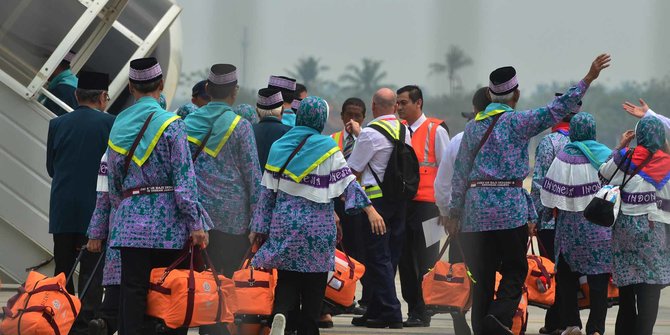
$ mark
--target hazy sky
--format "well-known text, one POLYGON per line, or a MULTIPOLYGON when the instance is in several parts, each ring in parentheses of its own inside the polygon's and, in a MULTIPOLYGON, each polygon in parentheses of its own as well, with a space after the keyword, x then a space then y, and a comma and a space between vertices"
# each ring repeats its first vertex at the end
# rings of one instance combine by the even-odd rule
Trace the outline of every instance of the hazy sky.
POLYGON ((337 80, 348 64, 358 64, 365 57, 382 60, 384 70, 388 72, 387 81, 396 85, 419 84, 428 92, 436 94, 448 92, 447 80, 442 76, 430 75, 428 65, 432 62, 443 62, 448 47, 453 44, 461 46, 475 63, 461 72, 464 87, 468 89, 487 82, 490 71, 499 66, 512 65, 517 68, 522 90, 531 90, 539 83, 575 81, 585 74, 592 59, 600 52, 610 52, 613 57, 612 68, 603 75, 602 82, 609 84, 665 76, 670 68, 667 60, 670 56, 663 19, 670 8, 670 1, 630 0, 564 0, 556 2, 532 0, 332 0, 178 0, 183 9, 181 17, 183 30, 183 72, 201 69, 217 62, 230 62, 242 69, 243 60, 242 43, 244 26, 248 32, 247 65, 244 69, 245 86, 256 87, 265 86, 269 74, 284 74, 286 69, 292 69, 298 58, 315 56, 331 69, 323 73, 323 79, 337 80))

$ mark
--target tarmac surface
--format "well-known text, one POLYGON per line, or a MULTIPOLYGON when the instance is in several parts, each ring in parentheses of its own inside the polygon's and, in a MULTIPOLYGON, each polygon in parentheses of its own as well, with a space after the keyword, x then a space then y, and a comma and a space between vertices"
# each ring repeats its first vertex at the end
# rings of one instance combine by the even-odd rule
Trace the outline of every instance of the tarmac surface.
MULTIPOLYGON (((321 335, 339 335, 380 334, 398 334, 417 335, 421 334, 450 335, 454 334, 452 322, 451 318, 449 314, 440 314, 434 316, 430 327, 396 329, 370 329, 363 327, 355 327, 350 324, 353 315, 342 315, 334 317, 334 328, 321 330, 321 335)), ((653 334, 666 335, 670 335, 670 289, 662 290, 661 303, 655 329, 653 334)), ((543 325, 545 310, 530 306, 529 309, 529 321, 527 335, 534 335, 539 334, 539 330, 543 325)), ((618 309, 616 306, 609 309, 607 317, 606 334, 614 334, 614 325, 618 309)), ((0 306, 5 306, 6 302, 14 293, 14 291, 6 290, 0 291, 0 306)), ((588 310, 584 310, 581 314, 584 325, 588 317, 588 310)), ((197 329, 192 329, 188 334, 198 334, 197 329)), ((406 304, 403 303, 403 310, 406 314, 406 304)), ((400 292, 399 282, 397 279, 398 292, 400 292)))

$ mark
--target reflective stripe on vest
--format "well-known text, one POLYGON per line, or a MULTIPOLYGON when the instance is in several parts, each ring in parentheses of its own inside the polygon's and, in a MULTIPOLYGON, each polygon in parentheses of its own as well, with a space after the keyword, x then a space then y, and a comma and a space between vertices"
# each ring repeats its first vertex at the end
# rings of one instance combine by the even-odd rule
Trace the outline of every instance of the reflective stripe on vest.
MULTIPOLYGON (((395 125, 384 119, 383 119, 369 123, 371 124, 375 124, 381 127, 395 139, 399 139, 400 133, 400 128, 401 124, 398 120, 395 125)), ((382 188, 378 185, 371 185, 365 187, 365 191, 369 199, 375 199, 383 197, 382 188)))
POLYGON ((344 147, 343 146, 343 135, 344 131, 340 131, 330 135, 340 148, 340 151, 342 151, 344 147))
POLYGON ((372 125, 373 124, 380 126, 388 132, 394 139, 398 140, 400 135, 400 127, 401 123, 397 121, 395 126, 390 122, 386 120, 382 119, 380 120, 369 123, 372 125))
POLYGON ((371 186, 366 186, 365 189, 366 194, 370 200, 383 197, 382 191, 379 185, 373 185, 371 186))
POLYGON ((435 118, 428 118, 417 130, 413 132, 412 139, 412 146, 419 162, 419 168, 420 176, 419 187, 416 195, 413 200, 427 202, 435 202, 434 189, 434 182, 437 175, 437 165, 435 145, 437 131, 443 121, 435 118))

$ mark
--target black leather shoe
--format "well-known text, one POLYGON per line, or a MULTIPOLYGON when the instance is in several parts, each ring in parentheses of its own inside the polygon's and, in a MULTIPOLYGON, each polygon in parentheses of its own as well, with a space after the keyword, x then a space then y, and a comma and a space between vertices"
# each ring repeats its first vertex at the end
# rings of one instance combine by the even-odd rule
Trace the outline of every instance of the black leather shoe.
POLYGON ((403 323, 401 322, 391 322, 383 320, 377 319, 368 319, 365 325, 368 328, 383 328, 398 329, 402 329, 403 327, 403 323))
POLYGON ((89 335, 107 335, 107 329, 106 322, 102 319, 94 319, 89 322, 89 335))
POLYGON ((493 315, 489 314, 482 321, 482 328, 485 333, 500 335, 514 335, 512 331, 508 327, 504 325, 493 315))
POLYGON ((351 322, 351 323, 353 326, 362 327, 366 326, 367 318, 363 316, 359 317, 354 317, 351 322))
POLYGON ((333 321, 318 321, 318 328, 325 329, 329 329, 334 327, 334 325, 333 321))
POLYGON ((425 321, 419 318, 415 317, 410 317, 406 320, 408 321, 403 322, 403 327, 430 327, 430 321, 425 321))
POLYGON ((550 330, 547 326, 540 328, 539 333, 545 335, 561 335, 563 331, 562 329, 558 329, 550 330))
POLYGON ((352 314, 357 315, 364 315, 367 311, 367 306, 361 305, 356 305, 352 310, 352 314))

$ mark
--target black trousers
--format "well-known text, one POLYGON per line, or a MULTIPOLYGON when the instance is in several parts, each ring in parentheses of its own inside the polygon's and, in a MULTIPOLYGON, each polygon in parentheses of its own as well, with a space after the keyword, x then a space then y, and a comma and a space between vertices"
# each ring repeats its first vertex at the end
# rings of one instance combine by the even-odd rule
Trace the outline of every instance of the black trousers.
MULTIPOLYGON (((467 322, 466 318, 465 313, 455 312, 450 313, 452 318, 454 329, 455 335, 471 335, 472 332, 467 322)), ((456 236, 451 242, 448 248, 448 258, 450 263, 456 263, 463 262, 463 255, 461 251, 463 250, 461 244, 460 237, 456 236)))
MULTIPOLYGON (((82 303, 80 312, 72 327, 70 334, 88 334, 88 323, 94 316, 102 301, 103 294, 102 281, 102 272, 103 264, 100 265, 97 271, 93 273, 97 261, 101 254, 97 253, 84 252, 80 261, 80 268, 77 287, 80 294, 89 278, 93 278, 84 297, 80 296, 81 302, 82 303)), ((85 234, 71 233, 53 234, 54 247, 55 275, 63 272, 67 276, 76 265, 75 262, 82 246, 86 244, 88 240, 85 234)), ((72 280, 66 284, 66 290, 74 295, 74 284, 72 280)))
MULTIPOLYGON (((247 234, 239 235, 229 234, 216 230, 209 230, 209 244, 207 248, 207 252, 218 272, 231 279, 235 271, 239 270, 242 260, 250 246, 247 234)), ((199 334, 222 335, 229 334, 226 326, 222 324, 214 324, 216 325, 200 326, 199 334)))
POLYGON ((416 201, 412 201, 407 204, 406 226, 405 233, 405 243, 401 255, 398 268, 400 279, 402 296, 408 305, 408 316, 411 318, 418 318, 428 322, 430 318, 426 313, 425 306, 422 294, 422 285, 423 276, 434 266, 439 254, 439 242, 426 248, 422 222, 440 215, 437 206, 433 203, 416 201))
MULTIPOLYGON (((578 305, 577 294, 580 274, 572 270, 565 260, 562 255, 559 255, 557 284, 561 286, 561 291, 557 293, 562 295, 562 302, 560 310, 561 319, 560 328, 564 329, 569 326, 577 326, 582 327, 578 305)), ((589 288, 590 310, 589 317, 586 326, 586 334, 592 334, 596 331, 600 334, 605 334, 605 325, 608 307, 607 294, 610 274, 606 273, 605 274, 589 275, 587 277, 589 288)))
MULTIPOLYGON (((537 236, 538 240, 544 247, 544 249, 540 248, 540 255, 547 258, 553 262, 555 262, 555 229, 544 229, 538 231, 537 236)), ((563 298, 556 294, 554 304, 546 311, 544 327, 548 330, 553 330, 562 329, 560 322, 560 310, 563 298)), ((558 293, 560 289, 560 284, 556 279, 556 292, 558 293)))
POLYGON ((380 235, 373 234, 369 223, 366 218, 364 225, 367 238, 366 243, 367 256, 366 272, 364 277, 368 277, 368 281, 374 285, 373 292, 364 317, 368 319, 378 319, 390 322, 402 322, 401 306, 397 296, 395 284, 395 274, 403 247, 405 230, 406 203, 388 202, 382 198, 372 199, 372 204, 383 218, 386 226, 386 234, 380 235))
POLYGON ((282 270, 278 270, 278 279, 275 291, 275 299, 273 309, 273 314, 282 314, 287 316, 287 321, 286 330, 297 330, 298 335, 319 335, 318 321, 321 315, 321 307, 325 294, 326 284, 328 273, 306 273, 282 270))
MULTIPOLYGON (((344 209, 344 203, 341 199, 337 198, 334 202, 335 211, 340 219, 340 224, 342 228, 342 244, 349 256, 355 259, 366 266, 366 251, 365 240, 366 240, 364 224, 367 222, 365 214, 347 215, 344 209)), ((362 293, 358 302, 360 305, 367 306, 372 292, 372 287, 365 275, 360 281, 362 288, 362 293)))
POLYGON ((118 330, 119 320, 120 295, 121 287, 120 285, 109 285, 104 287, 104 299, 102 303, 98 312, 98 317, 104 320, 107 326, 107 335, 113 335, 118 330))
POLYGON ((216 230, 209 230, 209 244, 207 248, 207 251, 218 272, 231 279, 235 271, 239 270, 244 257, 250 246, 247 234, 237 235, 224 233, 216 230))
POLYGON ((526 257, 526 249, 528 238, 527 225, 512 229, 480 232, 460 233, 460 237, 465 253, 466 260, 477 283, 474 284, 472 313, 471 318, 475 334, 484 334, 481 330, 481 320, 490 313, 506 326, 511 328, 512 320, 522 295, 522 289, 527 273, 528 267, 526 257), (496 270, 500 272, 502 277, 497 293, 497 298, 494 302, 496 270))
MULTIPOLYGON (((147 333, 143 329, 145 318, 145 314, 147 303, 147 296, 149 288, 150 273, 153 268, 166 267, 175 261, 183 250, 155 249, 133 248, 120 248, 122 269, 121 276, 121 283, 119 309, 119 335, 142 335, 147 333)), ((170 330, 169 334, 186 334, 189 329, 170 330)), ((187 268, 186 262, 177 268, 187 268)))
POLYGON ((652 335, 658 312, 661 289, 665 286, 652 284, 634 284, 625 286, 619 287, 619 310, 617 316, 615 328, 615 335, 622 335, 631 334, 640 335, 652 335))

